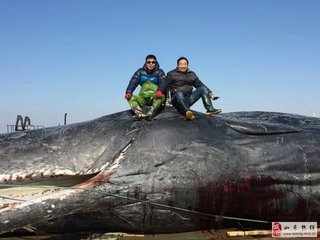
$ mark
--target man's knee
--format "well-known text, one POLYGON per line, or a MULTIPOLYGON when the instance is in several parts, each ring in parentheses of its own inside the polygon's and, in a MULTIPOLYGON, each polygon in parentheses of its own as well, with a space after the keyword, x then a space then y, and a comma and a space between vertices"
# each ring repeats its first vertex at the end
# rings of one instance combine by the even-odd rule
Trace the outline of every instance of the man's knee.
POLYGON ((185 98, 184 94, 181 92, 176 92, 174 96, 174 97, 177 101, 181 100, 185 98))
POLYGON ((132 108, 139 106, 139 104, 137 96, 133 95, 128 102, 131 109, 132 108))
POLYGON ((200 92, 201 97, 203 95, 209 94, 209 93, 208 89, 204 86, 200 86, 199 88, 196 89, 200 92))

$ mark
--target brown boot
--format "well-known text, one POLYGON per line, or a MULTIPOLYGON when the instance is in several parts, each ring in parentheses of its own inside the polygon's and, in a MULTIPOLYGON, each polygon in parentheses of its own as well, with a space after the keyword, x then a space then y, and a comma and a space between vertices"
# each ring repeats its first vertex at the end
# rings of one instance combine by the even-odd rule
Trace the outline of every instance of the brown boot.
POLYGON ((191 112, 190 110, 186 112, 185 115, 188 120, 192 121, 196 119, 192 111, 191 112))

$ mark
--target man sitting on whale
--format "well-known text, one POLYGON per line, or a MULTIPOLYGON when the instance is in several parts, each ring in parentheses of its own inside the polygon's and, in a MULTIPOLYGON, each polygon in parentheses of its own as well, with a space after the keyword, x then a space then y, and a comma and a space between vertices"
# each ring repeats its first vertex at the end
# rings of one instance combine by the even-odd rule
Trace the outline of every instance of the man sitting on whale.
POLYGON ((204 106, 207 111, 206 114, 208 115, 219 114, 221 111, 221 109, 215 109, 212 104, 211 99, 216 100, 218 97, 214 95, 210 89, 203 84, 195 73, 188 68, 189 60, 185 57, 180 57, 177 61, 177 67, 173 70, 167 73, 167 83, 169 90, 167 91, 171 93, 171 102, 174 107, 183 115, 185 115, 188 120, 195 120, 195 117, 193 113, 189 108, 201 98, 204 106), (197 88, 193 91, 193 87, 197 88))
POLYGON ((165 73, 160 67, 155 56, 153 55, 148 55, 145 60, 145 63, 143 67, 138 69, 134 74, 131 79, 126 90, 125 97, 128 101, 131 108, 135 114, 134 118, 137 120, 144 118, 151 120, 165 99, 163 94, 166 90, 166 86, 165 73), (145 106, 151 106, 151 107, 147 114, 144 114, 141 107, 145 106), (136 96, 132 94, 140 83, 141 87, 139 94, 136 96))

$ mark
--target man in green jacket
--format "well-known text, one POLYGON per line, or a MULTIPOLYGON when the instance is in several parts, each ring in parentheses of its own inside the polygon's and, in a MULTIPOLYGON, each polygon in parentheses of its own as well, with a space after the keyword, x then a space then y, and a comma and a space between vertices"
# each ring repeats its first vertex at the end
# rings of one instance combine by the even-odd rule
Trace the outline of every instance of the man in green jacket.
POLYGON ((160 67, 155 56, 153 55, 148 55, 145 60, 143 67, 138 69, 134 74, 131 79, 126 90, 125 96, 131 108, 135 114, 135 119, 140 119, 144 118, 148 120, 152 119, 161 105, 165 99, 164 93, 166 92, 166 86, 165 73, 160 67), (147 114, 144 114, 141 107, 150 105, 151 107, 147 114), (132 95, 134 91, 138 85, 142 86, 138 95, 132 95))

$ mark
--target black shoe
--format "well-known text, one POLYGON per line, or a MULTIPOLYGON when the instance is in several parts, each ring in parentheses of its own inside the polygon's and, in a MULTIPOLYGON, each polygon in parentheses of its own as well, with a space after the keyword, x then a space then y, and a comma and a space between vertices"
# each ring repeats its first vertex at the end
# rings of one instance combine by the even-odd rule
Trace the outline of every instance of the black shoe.
POLYGON ((222 112, 222 110, 220 109, 215 109, 213 108, 212 110, 208 110, 206 113, 206 115, 216 115, 222 112))
POLYGON ((206 114, 209 115, 215 115, 221 113, 221 109, 215 109, 212 104, 212 102, 208 94, 202 96, 203 104, 206 110, 207 110, 206 114))

